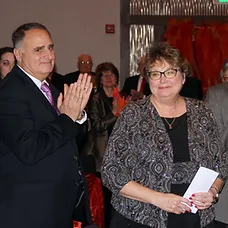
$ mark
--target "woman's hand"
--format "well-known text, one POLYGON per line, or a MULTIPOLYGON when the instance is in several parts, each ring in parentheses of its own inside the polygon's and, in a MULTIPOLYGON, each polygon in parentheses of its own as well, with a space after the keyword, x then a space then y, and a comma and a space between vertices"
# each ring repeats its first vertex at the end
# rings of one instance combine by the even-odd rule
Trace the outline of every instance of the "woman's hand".
POLYGON ((119 98, 118 97, 114 97, 113 100, 112 107, 112 111, 115 116, 118 116, 119 112, 118 114, 119 104, 119 98))
POLYGON ((191 209, 188 207, 192 206, 192 205, 189 200, 185 198, 174 194, 164 193, 159 193, 161 194, 159 198, 158 196, 156 202, 157 200, 156 206, 157 206, 163 210, 176 214, 179 214, 187 212, 191 212, 191 209))
POLYGON ((189 199, 196 207, 197 209, 201 210, 209 208, 212 204, 214 200, 214 195, 212 191, 207 191, 209 192, 196 193, 192 195, 189 199))

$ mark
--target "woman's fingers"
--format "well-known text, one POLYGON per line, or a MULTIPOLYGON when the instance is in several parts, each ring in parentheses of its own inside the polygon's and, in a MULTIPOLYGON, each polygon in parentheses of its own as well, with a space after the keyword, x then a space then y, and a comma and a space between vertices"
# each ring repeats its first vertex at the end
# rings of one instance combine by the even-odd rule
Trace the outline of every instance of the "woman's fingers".
POLYGON ((189 198, 196 207, 198 209, 204 209, 210 207, 212 205, 214 198, 213 194, 210 192, 204 192, 202 193, 198 193, 194 194, 189 198))

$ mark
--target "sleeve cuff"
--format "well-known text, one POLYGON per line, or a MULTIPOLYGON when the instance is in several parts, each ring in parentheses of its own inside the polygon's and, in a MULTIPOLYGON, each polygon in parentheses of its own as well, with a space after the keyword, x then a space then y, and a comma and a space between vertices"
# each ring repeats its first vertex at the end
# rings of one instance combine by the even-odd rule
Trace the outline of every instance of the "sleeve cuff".
POLYGON ((66 132, 68 136, 73 137, 77 136, 78 131, 78 127, 75 124, 75 123, 70 117, 65 114, 60 114, 58 120, 58 121, 62 128, 64 132, 66 132))
POLYGON ((77 122, 75 123, 82 124, 87 120, 87 114, 85 110, 83 110, 82 113, 82 118, 81 119, 76 121, 77 122))

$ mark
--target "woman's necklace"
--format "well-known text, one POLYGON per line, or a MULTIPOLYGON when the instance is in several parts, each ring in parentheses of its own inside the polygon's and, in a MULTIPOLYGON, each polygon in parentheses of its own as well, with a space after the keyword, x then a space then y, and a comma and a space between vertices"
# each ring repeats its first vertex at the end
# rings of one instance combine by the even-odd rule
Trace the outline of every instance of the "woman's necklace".
POLYGON ((174 118, 173 119, 171 123, 169 123, 165 117, 163 117, 165 121, 168 125, 170 130, 172 129, 173 125, 174 121, 175 123, 176 117, 174 118))

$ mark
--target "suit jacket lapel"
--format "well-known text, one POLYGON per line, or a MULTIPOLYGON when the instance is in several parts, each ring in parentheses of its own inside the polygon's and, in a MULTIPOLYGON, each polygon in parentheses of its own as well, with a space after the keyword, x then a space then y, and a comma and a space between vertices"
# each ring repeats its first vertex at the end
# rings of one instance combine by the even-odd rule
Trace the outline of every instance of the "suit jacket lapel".
MULTIPOLYGON (((57 115, 56 111, 55 110, 47 99, 37 86, 18 66, 15 66, 12 70, 16 72, 15 76, 16 74, 18 77, 22 82, 22 83, 26 85, 27 91, 29 91, 29 94, 35 96, 37 100, 38 99, 42 100, 46 105, 48 109, 57 115)), ((54 100, 57 101, 57 93, 53 87, 54 86, 51 86, 51 90, 54 91, 53 94, 54 100)))

